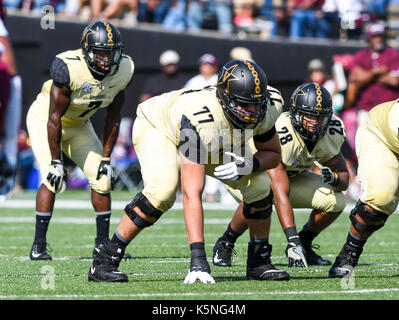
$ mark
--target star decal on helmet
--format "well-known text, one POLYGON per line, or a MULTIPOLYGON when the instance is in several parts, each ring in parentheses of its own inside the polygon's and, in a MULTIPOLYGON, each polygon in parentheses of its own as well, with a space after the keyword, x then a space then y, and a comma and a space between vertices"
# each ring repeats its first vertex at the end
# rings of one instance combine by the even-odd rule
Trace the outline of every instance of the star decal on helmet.
POLYGON ((294 100, 293 101, 293 106, 296 107, 296 103, 298 96, 302 96, 301 95, 305 96, 305 92, 302 90, 307 86, 305 86, 301 88, 300 89, 296 95, 294 100))
POLYGON ((86 31, 83 36, 81 41, 83 42, 84 40, 86 47, 88 44, 88 36, 95 33, 95 31, 91 29, 91 28, 93 24, 88 27, 87 27, 86 31))
POLYGON ((223 70, 218 80, 218 84, 222 84, 222 83, 226 82, 226 89, 229 94, 229 85, 230 81, 236 81, 240 79, 235 75, 233 73, 236 68, 237 68, 238 64, 235 64, 228 68, 227 68, 223 66, 223 70))

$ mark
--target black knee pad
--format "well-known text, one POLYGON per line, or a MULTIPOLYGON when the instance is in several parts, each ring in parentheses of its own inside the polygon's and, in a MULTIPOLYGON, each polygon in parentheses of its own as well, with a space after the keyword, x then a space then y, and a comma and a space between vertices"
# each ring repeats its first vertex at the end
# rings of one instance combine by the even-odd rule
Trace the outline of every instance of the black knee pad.
POLYGON ((383 227, 385 222, 388 218, 388 215, 384 213, 370 210, 365 207, 365 204, 360 201, 358 201, 355 207, 350 214, 350 219, 354 228, 360 232, 368 233, 373 232, 383 227), (366 222, 382 222, 377 225, 373 225, 365 224, 357 220, 356 213, 366 222))
POLYGON ((164 213, 152 206, 148 199, 140 191, 135 197, 132 202, 127 205, 124 210, 129 217, 138 227, 142 229, 153 225, 153 222, 148 221, 140 217, 133 209, 136 205, 146 216, 154 218, 157 220, 164 213))
POLYGON ((243 208, 243 215, 244 215, 246 219, 266 219, 271 216, 272 210, 273 197, 273 193, 274 192, 270 191, 269 195, 263 199, 249 204, 244 203, 243 208))

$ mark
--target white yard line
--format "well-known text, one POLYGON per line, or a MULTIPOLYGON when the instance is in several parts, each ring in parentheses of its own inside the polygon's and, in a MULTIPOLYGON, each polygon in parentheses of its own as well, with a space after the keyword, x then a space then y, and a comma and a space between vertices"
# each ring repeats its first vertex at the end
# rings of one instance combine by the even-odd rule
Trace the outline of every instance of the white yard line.
POLYGON ((354 294, 358 293, 363 294, 390 292, 398 292, 399 288, 386 288, 384 289, 372 288, 353 290, 330 290, 288 291, 265 291, 260 294, 259 292, 206 292, 202 293, 197 291, 193 292, 177 293, 148 293, 126 294, 72 294, 36 295, 0 295, 0 299, 34 299, 51 298, 49 299, 58 298, 78 298, 82 299, 87 298, 93 299, 98 298, 107 298, 111 297, 118 298, 153 298, 157 297, 172 298, 184 297, 219 296, 234 296, 238 295, 240 296, 244 295, 249 296, 265 296, 280 295, 284 296, 309 295, 332 294, 354 294))
MULTIPOLYGON (((89 224, 91 225, 95 223, 95 218, 94 214, 91 218, 75 217, 52 217, 51 223, 66 224, 89 224)), ((0 223, 14 223, 12 224, 21 223, 35 223, 35 217, 33 213, 31 217, 10 216, 4 217, 0 217, 0 223)), ((156 224, 180 224, 184 223, 184 217, 178 218, 172 218, 162 217, 156 224)), ((205 218, 205 224, 223 224, 227 225, 231 219, 227 218, 219 219, 221 218, 205 218)), ((119 223, 120 219, 119 217, 115 218, 111 218, 111 223, 119 223)))
MULTIPOLYGON (((55 209, 62 208, 81 210, 82 209, 92 209, 92 205, 90 201, 84 200, 56 200, 55 205, 55 209)), ((17 200, 11 199, 0 203, 0 208, 20 208, 35 209, 35 200, 17 200)), ((203 204, 204 210, 234 210, 238 207, 236 203, 230 203, 226 204, 220 203, 210 203, 204 202, 203 204)), ((112 201, 112 210, 123 210, 128 202, 126 201, 112 201)), ((176 202, 170 210, 179 210, 183 209, 182 202, 176 202)), ((345 211, 353 209, 354 205, 352 204, 347 204, 345 211)), ((309 209, 295 209, 301 211, 309 211, 309 209)))

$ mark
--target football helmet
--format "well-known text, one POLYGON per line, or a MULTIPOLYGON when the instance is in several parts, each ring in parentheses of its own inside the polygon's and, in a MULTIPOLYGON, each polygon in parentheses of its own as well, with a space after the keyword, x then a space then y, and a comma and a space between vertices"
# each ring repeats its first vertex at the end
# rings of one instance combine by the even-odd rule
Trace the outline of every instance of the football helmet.
POLYGON ((224 114, 235 127, 241 129, 254 129, 256 125, 262 121, 266 113, 268 97, 267 86, 267 79, 265 73, 260 66, 249 60, 233 60, 225 64, 219 71, 217 83, 217 96, 223 108, 224 114), (257 104, 257 112, 251 112, 244 109, 249 104, 257 104))
POLYGON ((301 85, 295 89, 290 99, 290 116, 292 125, 298 134, 303 138, 312 142, 315 142, 325 135, 331 118, 333 113, 332 106, 332 99, 330 93, 323 86, 313 82, 309 82, 301 85))
POLYGON ((83 32, 80 43, 84 53, 85 59, 89 68, 95 75, 104 76, 108 74, 114 74, 117 70, 119 64, 122 58, 123 46, 119 30, 110 23, 103 21, 96 21, 86 27, 83 32))

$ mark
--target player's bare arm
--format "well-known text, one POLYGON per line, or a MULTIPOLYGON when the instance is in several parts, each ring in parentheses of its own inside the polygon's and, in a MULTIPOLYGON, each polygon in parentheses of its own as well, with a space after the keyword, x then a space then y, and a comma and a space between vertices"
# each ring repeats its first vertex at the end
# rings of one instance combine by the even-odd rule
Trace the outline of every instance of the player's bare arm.
POLYGON ((337 174, 337 184, 333 186, 334 190, 339 192, 347 189, 349 184, 349 172, 346 165, 344 158, 341 153, 340 153, 328 161, 323 163, 323 165, 330 168, 333 172, 337 174))
POLYGON ((53 84, 50 91, 50 103, 49 118, 47 127, 48 133, 48 140, 51 153, 52 159, 61 159, 61 133, 62 128, 61 119, 67 110, 70 102, 70 92, 68 88, 64 87, 60 87, 53 84))
POLYGON ((264 142, 260 142, 255 135, 254 139, 254 143, 257 150, 254 156, 259 160, 259 167, 256 171, 263 171, 277 167, 281 161, 281 147, 279 138, 277 133, 275 132, 271 139, 264 142))
POLYGON ((103 148, 102 157, 106 158, 110 156, 117 139, 118 135, 121 118, 121 112, 124 102, 125 98, 125 94, 124 90, 116 95, 112 103, 107 107, 107 113, 104 126, 103 141, 103 148))
POLYGON ((274 203, 279 219, 281 225, 284 231, 287 228, 295 226, 293 211, 291 204, 289 200, 289 195, 290 189, 288 176, 285 169, 283 164, 281 162, 277 167, 269 170, 267 170, 272 182, 272 188, 274 196, 274 203))
POLYGON ((201 197, 204 186, 205 170, 205 166, 191 161, 179 153, 181 165, 181 181, 186 228, 189 244, 196 242, 204 242, 203 227, 203 211, 201 197))

